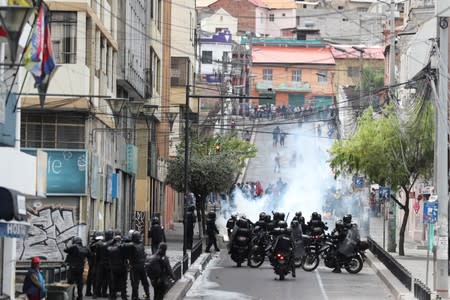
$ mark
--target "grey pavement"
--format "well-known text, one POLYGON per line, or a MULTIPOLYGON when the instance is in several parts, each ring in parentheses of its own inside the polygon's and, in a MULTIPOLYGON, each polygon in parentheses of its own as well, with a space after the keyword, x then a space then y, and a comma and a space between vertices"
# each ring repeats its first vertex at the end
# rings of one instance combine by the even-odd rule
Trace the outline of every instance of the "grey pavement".
MULTIPOLYGON (((428 278, 428 284, 427 281, 427 253, 426 246, 419 242, 414 241, 405 234, 405 256, 399 256, 397 247, 396 252, 389 252, 391 256, 411 273, 413 280, 416 278, 420 280, 432 290, 433 290, 433 256, 432 252, 429 253, 428 278)), ((373 240, 383 247, 383 217, 370 217, 370 235, 373 240)), ((387 229, 387 219, 386 221, 386 231, 387 229)), ((387 240, 387 232, 385 237, 387 240)), ((385 245, 387 245, 387 241, 386 239, 385 245)), ((396 288, 402 288, 397 286, 396 288)), ((398 232, 396 236, 398 237, 398 232)), ((450 280, 449 285, 450 287, 450 280)))

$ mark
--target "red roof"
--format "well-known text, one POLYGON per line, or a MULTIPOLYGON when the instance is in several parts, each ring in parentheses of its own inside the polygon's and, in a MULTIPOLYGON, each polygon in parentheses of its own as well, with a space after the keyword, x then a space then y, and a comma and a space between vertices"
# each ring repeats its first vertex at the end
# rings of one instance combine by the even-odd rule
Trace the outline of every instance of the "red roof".
MULTIPOLYGON (((349 45, 331 45, 331 49, 334 59, 359 59, 360 55, 360 52, 354 49, 349 45)), ((384 52, 384 47, 370 46, 372 47, 356 46, 359 48, 364 49, 363 57, 364 59, 383 60, 385 59, 383 52, 384 52)))
POLYGON ((253 46, 252 49, 253 63, 270 63, 293 64, 330 64, 334 65, 335 61, 329 48, 316 48, 294 47, 261 46, 253 46))

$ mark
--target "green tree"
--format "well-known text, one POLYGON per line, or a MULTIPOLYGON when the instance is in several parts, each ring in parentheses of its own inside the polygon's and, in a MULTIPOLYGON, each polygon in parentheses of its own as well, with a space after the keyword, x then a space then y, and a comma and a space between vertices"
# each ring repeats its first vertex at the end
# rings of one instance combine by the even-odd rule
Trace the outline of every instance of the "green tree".
MULTIPOLYGON (((202 222, 203 232, 205 229, 205 205, 206 197, 211 193, 229 192, 237 176, 241 170, 245 159, 256 156, 256 149, 253 145, 243 141, 237 136, 237 132, 223 137, 211 137, 204 140, 191 139, 189 147, 189 168, 188 185, 189 189, 197 198, 197 216, 202 222), (220 151, 217 151, 215 145, 220 142, 220 151)), ((168 173, 165 182, 170 185, 178 192, 185 192, 184 144, 181 144, 177 150, 177 156, 168 162, 168 173)))
POLYGON ((404 211, 404 215, 399 234, 399 255, 404 255, 404 236, 409 214, 409 193, 414 184, 419 177, 429 178, 432 170, 433 162, 434 113, 431 103, 422 99, 417 99, 415 105, 406 113, 399 117, 393 106, 386 107, 381 114, 374 116, 373 110, 370 106, 359 119, 358 128, 353 136, 349 139, 335 142, 330 150, 330 165, 335 171, 338 177, 341 173, 354 175, 363 174, 371 182, 383 185, 390 185, 393 192, 403 191, 405 196, 404 202, 396 198, 396 193, 392 193, 391 197, 399 206, 404 211))

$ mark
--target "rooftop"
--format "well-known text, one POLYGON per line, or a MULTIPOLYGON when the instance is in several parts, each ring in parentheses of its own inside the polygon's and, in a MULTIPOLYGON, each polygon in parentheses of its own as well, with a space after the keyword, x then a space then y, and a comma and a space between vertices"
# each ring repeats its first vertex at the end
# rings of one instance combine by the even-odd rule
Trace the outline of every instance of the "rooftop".
MULTIPOLYGON (((350 45, 331 45, 331 50, 332 54, 335 59, 359 59, 360 55, 360 52, 356 50, 350 45)), ((358 48, 364 49, 363 57, 364 59, 383 60, 385 59, 383 52, 384 52, 384 47, 378 46, 365 47, 363 46, 358 46, 358 48)))
POLYGON ((334 65, 335 61, 329 48, 314 48, 300 47, 260 46, 254 45, 252 48, 253 64, 264 63, 296 64, 329 64, 334 65))

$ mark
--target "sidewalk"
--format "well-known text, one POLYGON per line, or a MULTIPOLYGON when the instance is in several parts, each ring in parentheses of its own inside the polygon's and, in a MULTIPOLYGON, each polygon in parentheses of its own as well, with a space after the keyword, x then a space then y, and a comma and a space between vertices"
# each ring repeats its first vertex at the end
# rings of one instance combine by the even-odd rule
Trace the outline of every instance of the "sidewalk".
MULTIPOLYGON (((399 256, 398 251, 398 233, 396 237, 397 247, 397 251, 388 253, 411 273, 413 280, 417 278, 433 290, 433 255, 430 251, 429 261, 428 282, 426 282, 427 254, 426 246, 412 240, 405 234, 405 256, 399 256)), ((370 217, 370 237, 382 247, 383 247, 383 217, 370 217)), ((386 223, 386 240, 385 244, 387 247, 387 220, 386 223)))

